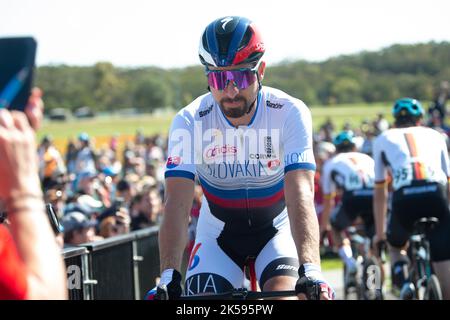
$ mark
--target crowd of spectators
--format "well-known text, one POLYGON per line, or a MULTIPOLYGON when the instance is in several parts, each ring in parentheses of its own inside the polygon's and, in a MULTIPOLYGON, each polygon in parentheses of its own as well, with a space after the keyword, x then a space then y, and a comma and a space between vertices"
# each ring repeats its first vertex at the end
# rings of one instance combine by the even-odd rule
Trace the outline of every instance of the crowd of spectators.
MULTIPOLYGON (((85 133, 80 133, 77 140, 68 142, 65 154, 61 154, 54 145, 51 136, 44 136, 38 149, 39 161, 39 173, 46 203, 51 204, 63 228, 65 247, 103 239, 160 224, 163 215, 164 175, 164 167, 167 149, 166 140, 159 135, 144 136, 141 131, 137 131, 133 141, 127 141, 122 150, 118 149, 117 135, 112 137, 109 144, 97 150, 94 146, 92 137, 85 133)), ((198 187, 193 207, 192 223, 195 224, 201 198, 201 188, 198 187)), ((191 235, 195 230, 195 226, 191 226, 191 235)))

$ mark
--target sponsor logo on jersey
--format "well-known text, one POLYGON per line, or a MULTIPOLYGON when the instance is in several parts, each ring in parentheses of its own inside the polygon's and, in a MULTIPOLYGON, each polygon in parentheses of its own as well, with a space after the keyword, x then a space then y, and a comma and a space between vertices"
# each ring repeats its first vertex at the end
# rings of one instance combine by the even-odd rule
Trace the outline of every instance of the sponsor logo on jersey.
POLYGON ((195 268, 199 264, 200 260, 200 258, 197 254, 197 253, 201 246, 201 243, 197 243, 192 250, 188 264, 188 270, 190 271, 195 268))
POLYGON ((275 155, 271 154, 260 154, 256 153, 258 154, 249 154, 249 159, 257 159, 255 160, 264 159, 268 159, 275 158, 275 155))
POLYGON ((294 266, 291 265, 281 264, 277 266, 276 270, 289 270, 298 271, 298 268, 294 266))
POLYGON ((218 156, 222 156, 235 155, 237 152, 237 148, 238 147, 227 144, 222 146, 217 145, 211 148, 210 148, 205 151, 205 156, 207 160, 212 159, 218 156))
POLYGON ((402 190, 404 195, 419 194, 425 193, 436 192, 437 190, 437 185, 431 185, 427 186, 409 187, 408 187, 402 190))
POLYGON ((211 105, 211 106, 204 110, 199 111, 199 116, 202 117, 206 116, 207 115, 212 111, 213 105, 211 105))
POLYGON ((272 103, 271 101, 267 100, 266 101, 267 108, 268 107, 276 109, 280 109, 285 105, 278 103, 272 103))
POLYGON ((265 137, 264 138, 264 146, 266 154, 270 157, 271 156, 273 152, 272 138, 271 136, 267 136, 265 137))
POLYGON ((171 169, 177 167, 181 162, 181 157, 177 156, 172 156, 167 159, 166 167, 169 169, 171 169))
POLYGON ((276 160, 270 160, 267 165, 269 169, 273 171, 278 169, 281 163, 282 162, 278 159, 274 159, 276 160))
POLYGON ((310 156, 311 154, 307 152, 297 153, 299 152, 292 152, 286 155, 284 161, 286 166, 292 164, 308 162, 312 162, 313 160, 314 159, 310 156))
POLYGON ((185 283, 184 294, 188 296, 193 295, 205 293, 216 293, 229 291, 233 289, 233 287, 230 282, 223 277, 217 274, 211 273, 199 273, 191 276, 187 278, 185 283))

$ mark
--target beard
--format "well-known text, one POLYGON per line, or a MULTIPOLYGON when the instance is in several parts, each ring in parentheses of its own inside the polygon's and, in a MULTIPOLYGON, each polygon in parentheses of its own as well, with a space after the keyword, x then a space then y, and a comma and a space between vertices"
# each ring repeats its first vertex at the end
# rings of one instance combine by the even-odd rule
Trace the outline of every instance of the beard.
POLYGON ((243 97, 239 95, 232 99, 228 98, 224 98, 220 100, 219 105, 222 111, 226 117, 233 118, 239 118, 243 116, 248 113, 255 102, 249 103, 248 100, 243 97), (237 106, 229 107, 225 107, 224 103, 235 103, 237 102, 241 102, 241 105, 237 106))

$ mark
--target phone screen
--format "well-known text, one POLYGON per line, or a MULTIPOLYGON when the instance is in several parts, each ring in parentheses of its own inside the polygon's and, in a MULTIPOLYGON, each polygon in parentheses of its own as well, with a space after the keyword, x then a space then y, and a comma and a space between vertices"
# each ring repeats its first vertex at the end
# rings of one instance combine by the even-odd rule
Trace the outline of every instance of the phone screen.
POLYGON ((20 37, 18 38, 0 38, 0 108, 5 108, 24 111, 32 88, 33 74, 34 70, 37 42, 31 37, 20 37))

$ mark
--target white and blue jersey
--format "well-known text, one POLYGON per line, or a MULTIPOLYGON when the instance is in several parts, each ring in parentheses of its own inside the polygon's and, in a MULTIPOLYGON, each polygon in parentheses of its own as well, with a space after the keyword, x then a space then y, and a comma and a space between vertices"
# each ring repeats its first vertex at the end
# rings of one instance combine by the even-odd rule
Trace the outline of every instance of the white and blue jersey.
POLYGON ((204 193, 197 229, 196 240, 188 266, 185 288, 187 294, 225 291, 233 287, 241 287, 243 279, 242 268, 249 256, 255 258, 256 275, 261 287, 270 278, 277 275, 287 275, 298 278, 298 256, 290 229, 284 197, 284 174, 293 169, 316 170, 312 147, 312 124, 310 111, 303 102, 273 88, 263 87, 258 96, 254 116, 247 126, 234 127, 226 118, 211 94, 202 95, 177 114, 170 129, 168 157, 165 174, 166 178, 173 177, 198 178, 204 193))
POLYGON ((285 207, 284 198, 284 174, 290 170, 299 169, 316 170, 312 147, 312 131, 310 111, 303 102, 273 88, 263 87, 258 97, 256 111, 249 125, 236 128, 227 120, 211 94, 201 96, 177 114, 170 129, 168 158, 165 177, 185 177, 193 179, 197 175, 203 189, 210 212, 219 219, 225 222, 231 219, 240 221, 236 227, 256 227, 272 221, 274 217, 281 213, 285 207))

